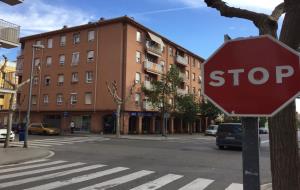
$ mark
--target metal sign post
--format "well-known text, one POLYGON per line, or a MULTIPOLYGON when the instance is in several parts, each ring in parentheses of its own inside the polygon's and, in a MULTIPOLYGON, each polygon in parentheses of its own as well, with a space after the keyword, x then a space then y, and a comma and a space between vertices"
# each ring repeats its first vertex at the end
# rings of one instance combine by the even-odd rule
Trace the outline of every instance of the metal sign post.
POLYGON ((252 117, 244 117, 243 119, 242 117, 243 133, 243 150, 242 154, 243 164, 243 190, 260 190, 260 177, 259 172, 260 174, 259 155, 259 148, 260 144, 259 139, 259 125, 258 118, 252 117))

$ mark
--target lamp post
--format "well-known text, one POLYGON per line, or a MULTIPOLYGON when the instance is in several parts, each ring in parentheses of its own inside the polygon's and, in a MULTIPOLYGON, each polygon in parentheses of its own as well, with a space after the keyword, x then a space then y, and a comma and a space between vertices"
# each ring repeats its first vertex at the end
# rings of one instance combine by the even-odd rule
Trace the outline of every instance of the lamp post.
POLYGON ((26 118, 26 124, 24 140, 24 148, 28 148, 28 142, 27 144, 28 134, 28 130, 30 123, 30 115, 32 100, 32 95, 33 77, 33 71, 35 59, 35 50, 38 49, 43 49, 44 47, 44 45, 37 44, 33 44, 32 47, 32 59, 30 75, 30 84, 29 91, 28 104, 28 108, 26 118))

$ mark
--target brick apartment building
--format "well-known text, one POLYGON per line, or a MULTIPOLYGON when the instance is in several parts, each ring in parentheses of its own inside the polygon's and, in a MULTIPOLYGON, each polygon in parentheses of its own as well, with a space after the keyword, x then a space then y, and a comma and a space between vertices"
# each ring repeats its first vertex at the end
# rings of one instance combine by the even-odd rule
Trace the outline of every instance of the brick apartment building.
MULTIPOLYGON (((178 89, 178 93, 193 93, 200 97, 200 64, 203 59, 184 48, 165 38, 126 16, 108 20, 102 18, 98 21, 70 28, 66 26, 59 30, 44 33, 21 38, 21 54, 18 58, 17 74, 21 80, 29 79, 32 59, 32 44, 44 44, 44 49, 35 50, 33 79, 32 102, 31 122, 48 122, 67 131, 70 121, 74 121, 78 130, 99 133, 110 133, 114 131, 115 122, 113 118, 116 106, 107 90, 106 81, 117 81, 119 95, 126 98, 133 83, 137 83, 136 87, 131 99, 122 107, 121 126, 121 133, 125 134, 132 133, 158 133, 160 129, 160 118, 141 91, 141 86, 150 87, 153 80, 158 80, 162 74, 167 72, 172 64, 176 64, 180 68, 183 79, 182 88, 178 89)), ((178 118, 170 117, 168 129, 169 133, 183 132, 187 130, 184 124, 178 118)), ((20 102, 21 113, 26 114, 29 85, 27 85, 18 96, 18 100, 27 100, 20 102)), ((194 131, 200 131, 201 122, 199 119, 194 126, 194 131)))

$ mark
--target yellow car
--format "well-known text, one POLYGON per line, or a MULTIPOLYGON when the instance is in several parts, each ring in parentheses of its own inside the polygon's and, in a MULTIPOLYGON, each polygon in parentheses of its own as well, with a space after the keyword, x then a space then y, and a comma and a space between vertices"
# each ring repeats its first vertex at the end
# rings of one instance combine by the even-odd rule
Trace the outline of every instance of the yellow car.
POLYGON ((28 133, 31 134, 35 134, 52 135, 58 135, 60 132, 61 131, 57 128, 55 128, 46 123, 31 123, 28 129, 28 133))

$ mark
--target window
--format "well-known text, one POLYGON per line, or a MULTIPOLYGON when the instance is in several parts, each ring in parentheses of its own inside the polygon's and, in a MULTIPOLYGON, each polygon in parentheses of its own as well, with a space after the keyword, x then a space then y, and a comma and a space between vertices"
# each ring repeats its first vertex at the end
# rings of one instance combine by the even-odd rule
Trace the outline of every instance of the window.
POLYGON ((56 97, 56 101, 57 105, 62 105, 63 101, 63 95, 61 94, 57 94, 56 97))
POLYGON ((173 56, 173 48, 171 47, 169 47, 169 56, 173 56))
POLYGON ((62 67, 65 63, 65 55, 60 55, 59 58, 59 63, 62 67))
POLYGON ((196 61, 199 69, 200 69, 200 63, 197 59, 196 61))
POLYGON ((195 87, 191 88, 193 89, 193 94, 196 94, 196 88, 195 87))
POLYGON ((136 41, 141 42, 141 32, 137 31, 136 34, 136 41))
POLYGON ((64 75, 63 74, 59 74, 58 77, 57 84, 58 86, 62 86, 64 83, 64 75))
POLYGON ((192 80, 195 81, 195 73, 192 73, 192 80))
POLYGON ((38 85, 38 77, 36 75, 33 79, 33 83, 34 85, 38 85))
POLYGON ((93 31, 89 31, 88 34, 88 41, 93 41, 95 37, 95 31, 91 30, 93 31))
POLYGON ((141 95, 139 93, 135 93, 135 103, 137 106, 141 104, 140 103, 141 95))
POLYGON ((37 40, 35 44, 38 45, 42 45, 42 41, 41 40, 37 40))
POLYGON ((199 87, 198 91, 198 95, 201 96, 201 89, 199 87))
POLYGON ((31 102, 32 100, 31 104, 32 102, 32 105, 36 105, 37 103, 37 96, 36 95, 32 95, 31 102))
POLYGON ((188 94, 189 91, 189 86, 187 84, 185 89, 188 94))
POLYGON ((46 58, 46 66, 49 67, 52 65, 52 56, 51 58, 50 56, 46 58))
POLYGON ((77 44, 80 43, 80 33, 77 33, 73 34, 73 44, 77 44))
POLYGON ((70 104, 72 104, 72 105, 77 103, 77 93, 72 93, 70 97, 70 104))
POLYGON ((192 61, 192 66, 195 67, 195 60, 194 59, 190 60, 192 61))
POLYGON ((92 93, 90 92, 86 92, 85 95, 85 104, 92 104, 92 93))
POLYGON ((64 35, 60 37, 60 46, 62 47, 66 45, 66 36, 64 35))
POLYGON ((40 66, 40 59, 39 58, 35 58, 34 63, 35 68, 36 67, 40 66))
POLYGON ((86 83, 92 83, 93 81, 93 72, 91 71, 87 71, 86 74, 86 83))
POLYGON ((88 62, 92 62, 94 59, 94 51, 92 50, 90 51, 88 51, 87 56, 87 60, 88 62))
POLYGON ((141 73, 137 72, 136 71, 135 79, 135 83, 140 83, 141 81, 141 73))
POLYGON ((50 37, 47 41, 47 46, 48 48, 52 48, 53 44, 53 39, 51 38, 50 37))
POLYGON ((141 52, 137 51, 136 52, 136 63, 141 63, 141 52))
POLYGON ((43 102, 44 104, 48 104, 49 102, 49 96, 48 95, 44 95, 43 98, 43 102))
POLYGON ((50 86, 51 82, 51 77, 49 76, 45 76, 44 80, 45 86, 50 86))
POLYGON ((77 83, 79 80, 78 76, 78 72, 74 72, 73 71, 72 76, 71 82, 73 83, 77 83))
POLYGON ((78 65, 79 63, 79 56, 80 56, 79 52, 75 52, 73 53, 72 54, 72 61, 71 65, 78 65))
POLYGON ((189 80, 189 71, 185 71, 186 79, 189 80))

